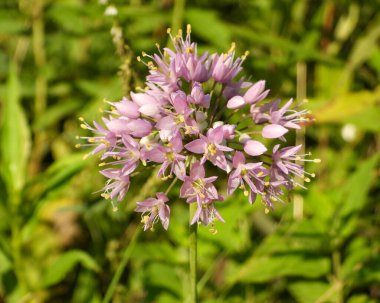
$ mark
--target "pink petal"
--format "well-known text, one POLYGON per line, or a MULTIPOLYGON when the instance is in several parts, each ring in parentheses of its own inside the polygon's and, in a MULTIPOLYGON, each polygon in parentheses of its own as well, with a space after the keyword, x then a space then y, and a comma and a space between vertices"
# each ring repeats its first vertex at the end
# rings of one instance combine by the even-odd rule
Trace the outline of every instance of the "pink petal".
POLYGON ((114 133, 118 135, 122 134, 123 133, 129 133, 130 130, 128 126, 129 120, 125 119, 120 119, 116 118, 109 121, 108 121, 106 125, 109 130, 114 133))
POLYGON ((234 97, 230 99, 227 103, 227 108, 231 109, 235 109, 243 107, 245 104, 244 98, 240 96, 234 96, 234 97))
POLYGON ((146 104, 157 104, 157 102, 155 98, 145 93, 135 93, 131 92, 131 97, 134 102, 140 106, 142 106, 146 104))
POLYGON ((199 178, 203 179, 205 176, 205 170, 202 164, 198 161, 192 165, 190 172, 190 178, 194 180, 195 179, 199 179, 199 178))
POLYGON ((261 142, 253 140, 250 140, 245 143, 244 150, 246 153, 252 156, 257 156, 263 154, 267 149, 261 142))
POLYGON ((175 122, 173 117, 171 116, 167 116, 162 118, 157 122, 156 127, 157 128, 161 130, 170 130, 175 126, 175 122))
POLYGON ((264 127, 262 131, 262 136, 265 138, 278 138, 288 132, 288 129, 280 125, 276 124, 272 124, 264 127))
POLYGON ((241 164, 244 164, 245 162, 245 157, 243 153, 239 151, 238 151, 236 152, 235 153, 233 159, 233 167, 236 168, 241 164))
POLYGON ((145 104, 139 108, 139 112, 147 116, 151 116, 152 117, 158 114, 159 112, 159 108, 158 104, 145 104))
POLYGON ((139 110, 138 112, 139 107, 138 105, 130 101, 122 100, 124 101, 112 103, 120 114, 129 118, 138 118, 140 115, 139 110))
POLYGON ((204 153, 206 148, 206 144, 204 140, 201 139, 197 139, 185 145, 185 148, 190 151, 194 153, 201 154, 203 154, 204 153))
POLYGON ((266 81, 262 80, 260 81, 259 81, 253 85, 252 86, 244 95, 244 100, 248 103, 253 103, 258 96, 264 91, 265 86, 265 82, 266 81))
POLYGON ((148 121, 141 119, 136 119, 138 120, 133 120, 128 123, 128 127, 130 131, 132 136, 141 138, 147 135, 151 132, 152 126, 148 121))

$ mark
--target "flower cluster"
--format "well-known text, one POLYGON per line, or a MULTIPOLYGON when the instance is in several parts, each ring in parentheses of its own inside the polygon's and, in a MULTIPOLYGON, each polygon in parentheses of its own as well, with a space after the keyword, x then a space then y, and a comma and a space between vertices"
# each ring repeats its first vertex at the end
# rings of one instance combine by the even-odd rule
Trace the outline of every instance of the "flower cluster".
MULTIPOLYGON (((100 154, 106 168, 100 171, 107 179, 102 197, 116 201, 122 201, 129 188, 132 174, 153 166, 159 166, 158 175, 164 181, 170 179, 181 182, 180 195, 188 203, 196 203, 197 210, 191 223, 213 224, 215 220, 224 221, 215 206, 215 202, 224 200, 214 183, 219 176, 207 176, 207 167, 215 166, 214 172, 218 170, 228 178, 227 195, 233 194, 239 188, 252 204, 259 195, 267 208, 273 208, 272 201, 281 201, 285 192, 299 185, 294 179, 303 178, 307 183, 313 174, 305 172, 302 162, 307 161, 319 162, 318 158, 310 161, 305 154, 298 154, 301 146, 285 146, 287 133, 301 127, 302 123, 308 120, 306 110, 300 110, 291 100, 282 105, 281 100, 265 101, 269 91, 265 89, 265 81, 252 82, 240 75, 246 55, 235 58, 235 44, 227 53, 198 55, 197 45, 190 40, 191 29, 188 25, 185 39, 180 31, 175 37, 167 30, 175 49, 158 47, 158 54, 149 55, 145 53, 137 59, 149 67, 149 74, 146 78, 146 89, 132 93, 120 101, 111 103, 112 107, 101 124, 94 122, 92 126, 82 120, 81 126, 92 131, 94 135, 90 137, 82 137, 95 147, 89 154, 100 154)), ((150 229, 158 220, 166 230, 169 224, 170 209, 168 203, 168 191, 157 193, 157 197, 138 202, 135 211, 142 213, 143 230, 150 229)))

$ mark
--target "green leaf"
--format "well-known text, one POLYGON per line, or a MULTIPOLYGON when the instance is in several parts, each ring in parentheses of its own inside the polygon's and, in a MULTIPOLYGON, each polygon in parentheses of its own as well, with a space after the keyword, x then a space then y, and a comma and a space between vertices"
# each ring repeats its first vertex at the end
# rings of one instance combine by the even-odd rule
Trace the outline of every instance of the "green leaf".
POLYGON ((69 272, 71 272, 77 264, 80 264, 84 267, 90 270, 100 272, 100 268, 96 262, 91 256, 84 252, 79 250, 72 250, 61 255, 53 264, 49 266, 42 280, 41 286, 48 287, 57 283, 63 280, 69 272))
POLYGON ((357 169, 353 175, 349 179, 343 189, 342 197, 343 199, 341 213, 344 216, 353 213, 353 212, 361 210, 365 203, 367 199, 368 193, 371 187, 373 181, 375 177, 375 170, 378 164, 380 158, 380 154, 376 154, 370 158, 359 164, 357 169))
POLYGON ((148 283, 153 286, 163 288, 171 291, 179 297, 181 297, 182 293, 183 285, 181 284, 181 280, 176 273, 176 272, 172 265, 167 264, 163 263, 152 263, 148 265, 146 272, 148 283))
POLYGON ((353 92, 340 95, 332 100, 325 103, 325 105, 320 108, 313 111, 318 123, 335 122, 339 122, 344 120, 365 110, 370 106, 374 104, 379 100, 380 96, 380 85, 373 91, 365 91, 353 92))
POLYGON ((10 269, 12 268, 12 263, 6 254, 0 248, 0 274, 4 274, 5 273, 10 269))
POLYGON ((375 123, 380 120, 380 109, 378 106, 374 105, 375 106, 371 106, 357 114, 349 117, 348 118, 343 120, 342 122, 352 124, 361 129, 367 131, 376 132, 380 132, 380 123, 375 123))
POLYGON ((199 9, 191 8, 186 11, 186 18, 188 22, 192 27, 195 34, 201 37, 206 41, 210 42, 218 48, 225 49, 229 46, 231 33, 228 27, 218 16, 214 11, 208 10, 199 9))
POLYGON ((292 295, 298 302, 303 303, 315 302, 319 302, 318 299, 323 298, 325 299, 321 302, 335 302, 334 298, 336 294, 334 292, 328 293, 330 286, 328 283, 315 281, 303 282, 297 282, 293 283, 289 286, 289 290, 292 295))
POLYGON ((347 303, 375 303, 378 302, 374 299, 370 299, 367 294, 360 294, 358 295, 354 295, 348 299, 347 303))
POLYGON ((64 101, 59 103, 54 106, 52 106, 36 120, 35 125, 34 123, 33 128, 36 132, 37 131, 50 126, 54 124, 59 122, 59 120, 68 115, 72 113, 80 107, 82 106, 80 100, 62 100, 64 101))
POLYGON ((7 85, 6 95, 3 101, 1 136, 1 159, 2 161, 1 170, 9 192, 12 193, 20 191, 24 185, 25 181, 27 161, 29 156, 30 148, 30 133, 25 115, 21 106, 20 101, 21 89, 18 77, 16 63, 12 62, 10 67, 7 85))
POLYGON ((253 282, 258 283, 267 282, 282 277, 293 277, 298 276, 308 278, 315 278, 323 276, 329 273, 330 269, 330 263, 329 259, 292 253, 290 251, 287 255, 286 253, 280 255, 266 256, 258 257, 254 256, 248 260, 245 264, 242 264, 241 268, 237 275, 232 277, 230 281, 235 282, 239 281, 242 282, 253 282))

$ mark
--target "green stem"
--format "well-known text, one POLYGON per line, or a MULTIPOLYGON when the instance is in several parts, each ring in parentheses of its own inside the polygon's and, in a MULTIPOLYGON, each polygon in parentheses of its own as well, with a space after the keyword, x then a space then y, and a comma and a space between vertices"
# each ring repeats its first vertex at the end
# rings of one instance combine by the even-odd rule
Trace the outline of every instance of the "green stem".
POLYGON ((109 303, 113 295, 117 285, 123 273, 131 255, 136 243, 136 241, 140 232, 140 228, 137 228, 131 240, 122 257, 122 259, 117 269, 116 273, 115 273, 103 299, 102 303, 109 303))
MULTIPOLYGON (((196 222, 195 224, 190 225, 190 233, 189 240, 190 238, 189 253, 190 276, 190 297, 189 303, 198 303, 197 292, 197 228, 198 226, 196 222)), ((191 203, 189 207, 189 211, 190 215, 189 219, 191 223, 191 221, 197 209, 197 203, 191 203)))

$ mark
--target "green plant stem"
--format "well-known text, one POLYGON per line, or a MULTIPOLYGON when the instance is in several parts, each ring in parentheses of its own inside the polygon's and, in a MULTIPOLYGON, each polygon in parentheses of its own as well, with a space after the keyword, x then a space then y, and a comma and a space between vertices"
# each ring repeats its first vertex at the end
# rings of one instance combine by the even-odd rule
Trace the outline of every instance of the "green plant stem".
POLYGON ((135 246, 136 242, 137 239, 141 229, 137 228, 135 231, 133 236, 131 240, 122 257, 122 259, 115 273, 103 299, 102 303, 109 303, 115 291, 117 285, 130 258, 132 252, 135 246))
MULTIPOLYGON (((189 303, 198 303, 197 294, 197 229, 198 225, 196 223, 191 225, 190 224, 189 247, 189 254, 190 276, 190 288, 189 299, 190 297, 189 303)), ((191 223, 191 221, 197 209, 197 203, 191 203, 189 207, 189 211, 190 215, 189 219, 191 223)))

